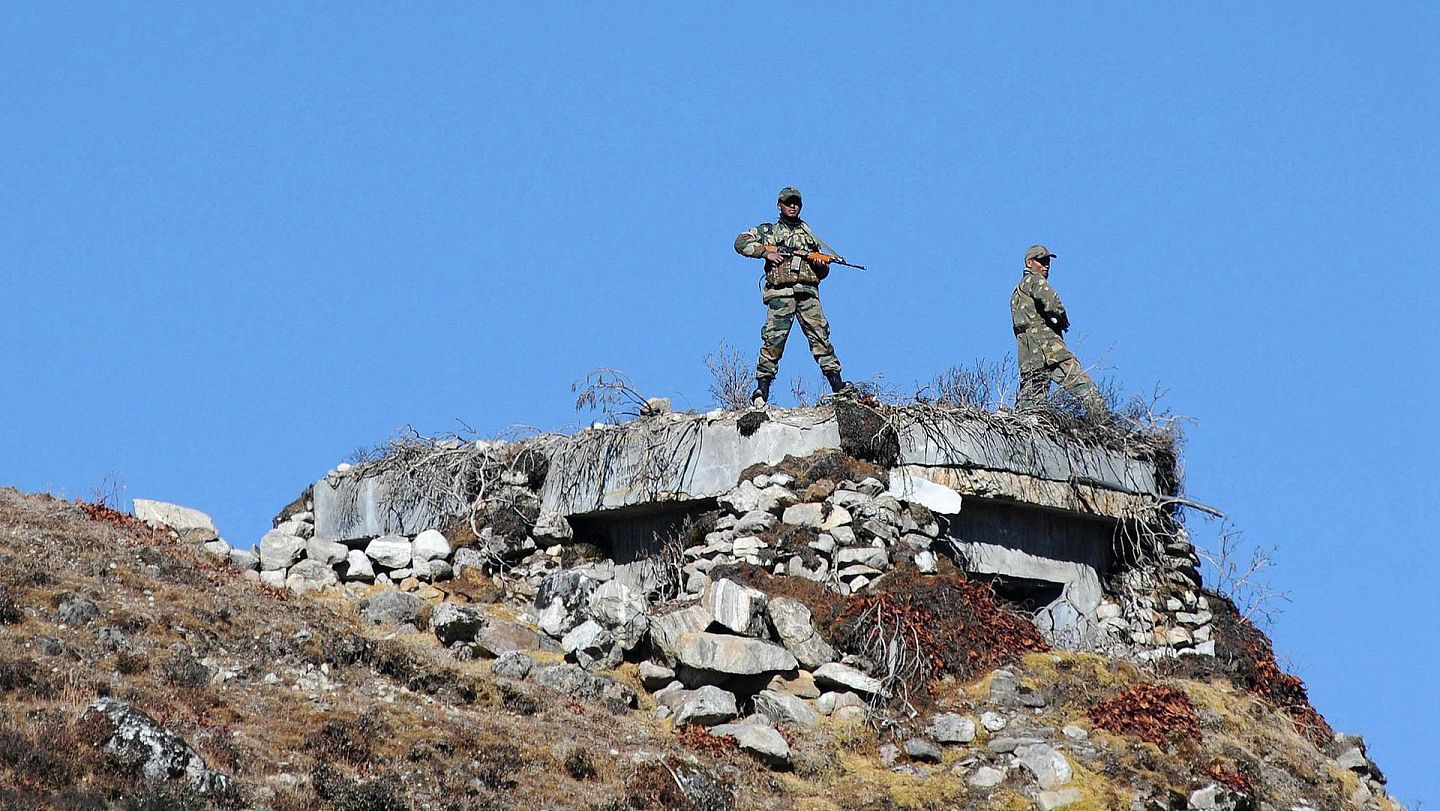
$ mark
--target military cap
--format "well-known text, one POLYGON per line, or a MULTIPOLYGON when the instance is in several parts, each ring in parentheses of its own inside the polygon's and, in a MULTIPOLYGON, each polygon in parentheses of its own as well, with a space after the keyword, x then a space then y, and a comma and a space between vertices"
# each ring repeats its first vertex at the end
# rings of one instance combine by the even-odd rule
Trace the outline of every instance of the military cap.
POLYGON ((1026 260, 1047 258, 1057 256, 1057 254, 1052 253, 1043 245, 1036 244, 1027 249, 1025 256, 1026 260))
POLYGON ((793 198, 800 201, 802 198, 800 191, 796 188, 788 186, 781 189, 778 194, 778 201, 784 201, 793 198))

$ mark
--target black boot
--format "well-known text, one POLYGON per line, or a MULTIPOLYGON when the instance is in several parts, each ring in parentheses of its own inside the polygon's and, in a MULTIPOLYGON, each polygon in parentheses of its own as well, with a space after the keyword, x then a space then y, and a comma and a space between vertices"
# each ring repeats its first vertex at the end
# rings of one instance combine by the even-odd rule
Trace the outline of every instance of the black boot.
POLYGON ((752 404, 758 407, 762 407, 767 404, 771 385, 773 378, 757 378, 757 385, 755 390, 752 394, 752 404))
POLYGON ((841 372, 824 372, 825 376, 832 388, 832 392, 837 394, 854 390, 853 386, 842 379, 841 372))

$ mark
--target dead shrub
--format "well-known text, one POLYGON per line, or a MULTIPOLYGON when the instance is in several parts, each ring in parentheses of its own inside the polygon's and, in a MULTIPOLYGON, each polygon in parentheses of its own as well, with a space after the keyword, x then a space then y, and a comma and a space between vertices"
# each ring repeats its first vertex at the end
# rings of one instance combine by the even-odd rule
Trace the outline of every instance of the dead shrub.
MULTIPOLYGON (((878 581, 874 591, 890 595, 904 604, 933 617, 933 624, 927 627, 940 663, 935 675, 949 673, 964 681, 969 681, 1026 653, 1048 651, 1049 646, 1030 619, 1004 607, 987 584, 970 580, 959 574, 922 575, 913 565, 906 562, 878 581)), ((842 631, 834 635, 843 639, 842 631)))
POLYGON ((48 673, 47 669, 41 667, 35 660, 26 658, 0 660, 0 693, 17 692, 39 698, 53 697, 57 691, 41 674, 48 673))
POLYGON ((171 656, 159 667, 159 674, 163 681, 175 686, 188 689, 201 689, 208 685, 212 674, 210 669, 196 660, 190 650, 183 646, 172 647, 171 656))
POLYGON ((0 625, 10 625, 17 624, 23 621, 25 617, 23 610, 12 596, 9 588, 0 583, 0 625))
POLYGON ((688 748, 708 755, 712 757, 718 757, 738 751, 738 744, 733 738, 714 736, 703 726, 696 724, 689 724, 682 728, 676 735, 677 742, 688 748))
POLYGON ((388 775, 362 782, 349 778, 327 763, 318 763, 311 771, 311 782, 317 794, 323 799, 333 804, 335 811, 408 811, 409 805, 404 799, 403 784, 393 776, 388 775))
POLYGON ((370 763, 375 755, 370 740, 385 738, 393 734, 393 729, 371 716, 363 716, 356 719, 340 719, 327 721, 307 739, 307 746, 313 753, 323 756, 328 760, 342 760, 357 766, 370 763))
POLYGON ((1130 735, 1159 746, 1184 740, 1198 741, 1201 737, 1198 718, 1194 704, 1183 690, 1168 686, 1143 681, 1128 688, 1109 700, 1096 705, 1087 711, 1087 715, 1097 727, 1122 735, 1130 735))
POLYGON ((697 811, 696 807, 674 777, 669 769, 662 764, 653 761, 637 765, 625 782, 625 796, 621 802, 615 802, 605 807, 620 811, 624 809, 628 811, 697 811))
POLYGON ((135 675, 147 671, 150 665, 148 657, 145 653, 133 653, 121 651, 116 658, 116 671, 123 675, 135 675))
POLYGON ((495 742, 477 750, 474 764, 476 780, 485 787, 495 791, 508 792, 518 785, 515 775, 523 769, 526 762, 521 749, 515 745, 507 742, 495 742))
POLYGON ((747 468, 740 474, 739 481, 745 481, 762 474, 786 473, 797 480, 790 488, 801 492, 820 480, 835 483, 848 480, 857 482, 867 478, 881 478, 882 470, 869 462, 854 457, 841 450, 824 449, 804 457, 786 455, 779 464, 771 465, 758 463, 747 468))
POLYGON ((562 764, 567 774, 574 780, 583 781, 595 779, 598 774, 592 754, 588 748, 578 746, 565 757, 562 764))

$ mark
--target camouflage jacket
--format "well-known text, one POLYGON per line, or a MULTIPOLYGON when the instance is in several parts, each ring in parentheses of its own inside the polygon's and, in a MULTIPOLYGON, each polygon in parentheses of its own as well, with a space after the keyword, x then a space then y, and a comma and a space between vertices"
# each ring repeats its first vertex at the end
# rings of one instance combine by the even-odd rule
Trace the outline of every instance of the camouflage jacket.
POLYGON ((1011 296, 1012 325, 1019 345, 1019 363, 1022 369, 1059 362, 1072 356, 1063 341, 1063 334, 1070 326, 1065 308, 1058 295, 1042 274, 1027 269, 1011 296))
MULTIPOLYGON (((765 255, 764 245, 778 245, 806 252, 822 250, 821 244, 802 219, 789 223, 782 219, 778 222, 761 224, 738 235, 734 243, 735 251, 747 257, 761 258, 765 255)), ((830 273, 827 265, 813 263, 798 256, 792 256, 781 263, 765 262, 765 284, 763 296, 766 301, 782 296, 807 295, 817 296, 819 283, 830 273)))

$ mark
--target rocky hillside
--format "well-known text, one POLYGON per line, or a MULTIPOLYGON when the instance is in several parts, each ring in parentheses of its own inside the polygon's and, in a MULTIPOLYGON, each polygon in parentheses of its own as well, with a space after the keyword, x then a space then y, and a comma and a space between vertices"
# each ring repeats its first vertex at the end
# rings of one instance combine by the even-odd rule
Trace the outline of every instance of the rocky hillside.
POLYGON ((874 576, 862 593, 842 594, 744 562, 719 566, 666 600, 636 605, 634 594, 598 569, 556 571, 530 596, 505 591, 477 565, 441 584, 336 582, 315 590, 276 587, 245 576, 210 536, 150 525, 107 508, 2 490, 0 511, 0 807, 88 809, 666 809, 1361 809, 1398 809, 1359 739, 1333 733, 1310 707, 1299 682, 1277 669, 1268 641, 1215 594, 1203 594, 1216 655, 1139 660, 1052 649, 1030 621, 941 559, 928 574, 907 563, 874 576))

